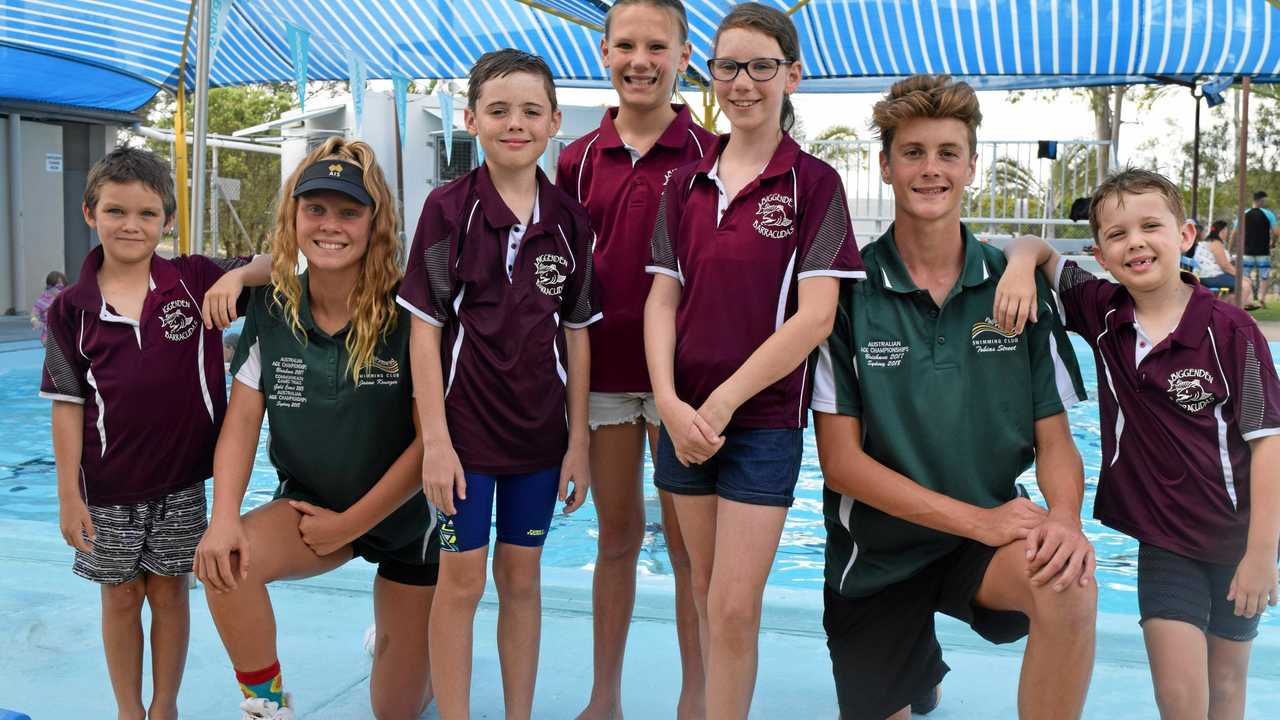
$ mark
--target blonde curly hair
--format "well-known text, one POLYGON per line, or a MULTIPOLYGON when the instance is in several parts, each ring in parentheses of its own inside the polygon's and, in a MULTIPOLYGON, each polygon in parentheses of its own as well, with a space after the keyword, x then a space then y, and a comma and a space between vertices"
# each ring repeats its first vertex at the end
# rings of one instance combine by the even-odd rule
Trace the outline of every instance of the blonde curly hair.
POLYGON ((299 252, 296 225, 298 199, 292 196, 303 171, 317 162, 328 160, 344 160, 362 167, 365 188, 373 200, 370 236, 357 280, 348 298, 351 315, 351 328, 345 343, 349 356, 347 369, 357 384, 361 373, 372 361, 377 343, 396 328, 398 314, 393 292, 402 275, 399 263, 400 246, 393 198, 371 147, 364 142, 332 137, 309 153, 289 177, 281 190, 272 237, 272 298, 275 306, 283 311, 296 337, 305 342, 300 316, 301 285, 296 270, 299 252))

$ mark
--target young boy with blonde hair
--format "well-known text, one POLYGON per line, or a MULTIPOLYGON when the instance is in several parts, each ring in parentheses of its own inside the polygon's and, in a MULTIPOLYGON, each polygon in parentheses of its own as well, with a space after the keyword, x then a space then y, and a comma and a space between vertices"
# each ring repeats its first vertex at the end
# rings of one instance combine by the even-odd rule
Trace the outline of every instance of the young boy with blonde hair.
POLYGON ((1179 257, 1195 239, 1195 228, 1185 220, 1181 191, 1159 173, 1129 168, 1105 180, 1092 195, 1089 214, 1096 259, 1115 281, 1099 279, 1058 254, 1039 238, 1021 238, 1005 249, 1010 262, 995 301, 995 317, 1002 326, 1015 332, 1039 316, 1033 303, 1035 266, 1055 286, 1067 328, 1085 337, 1097 359, 1103 459, 1094 514, 1104 524, 1139 540, 1138 602, 1160 713, 1163 718, 1243 718, 1250 646, 1265 606, 1277 604, 1277 551, 1280 541, 1280 387, 1266 339, 1248 313, 1219 299, 1179 266, 1179 257))

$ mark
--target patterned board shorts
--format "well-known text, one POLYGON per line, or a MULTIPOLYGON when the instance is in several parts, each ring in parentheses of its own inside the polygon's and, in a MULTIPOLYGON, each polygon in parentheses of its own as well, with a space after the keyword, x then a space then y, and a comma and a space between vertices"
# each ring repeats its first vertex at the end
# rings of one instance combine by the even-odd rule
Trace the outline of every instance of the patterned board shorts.
POLYGON ((142 572, 164 576, 178 576, 191 572, 196 548, 207 526, 205 489, 203 481, 155 500, 130 505, 88 506, 95 533, 91 554, 76 550, 73 571, 77 575, 101 584, 120 584, 134 579, 142 572))

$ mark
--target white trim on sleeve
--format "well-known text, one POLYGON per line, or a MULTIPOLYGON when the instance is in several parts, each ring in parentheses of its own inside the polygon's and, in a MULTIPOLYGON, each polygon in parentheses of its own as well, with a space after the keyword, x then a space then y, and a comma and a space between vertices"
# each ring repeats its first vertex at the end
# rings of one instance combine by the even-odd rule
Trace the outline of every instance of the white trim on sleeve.
POLYGON ((1277 435, 1280 435, 1280 428, 1264 428, 1247 433, 1242 434, 1242 439, 1248 442, 1265 437, 1277 435))
POLYGON ((69 402, 81 405, 85 404, 85 398, 57 393, 52 393, 41 391, 38 394, 40 398, 55 401, 60 401, 69 402))
POLYGON ((581 323, 577 323, 565 322, 562 324, 564 328, 573 329, 583 329, 603 318, 603 312, 598 312, 586 321, 581 323))
POLYGON ((682 286, 684 283, 684 278, 677 272, 661 266, 653 265, 647 265, 644 270, 650 274, 660 274, 665 275, 677 280, 682 286))
POLYGON ((409 311, 413 315, 419 319, 435 327, 442 327, 445 325, 430 315, 424 312, 399 295, 397 295, 396 300, 397 304, 409 311))
POLYGON ((234 379, 249 388, 259 391, 261 390, 262 366, 260 344, 260 340, 255 339, 244 362, 236 373, 234 379))
POLYGON ((827 269, 825 270, 815 270, 802 272, 797 274, 797 280, 804 280, 813 277, 830 277, 854 279, 866 279, 866 272, 862 270, 839 270, 827 269))

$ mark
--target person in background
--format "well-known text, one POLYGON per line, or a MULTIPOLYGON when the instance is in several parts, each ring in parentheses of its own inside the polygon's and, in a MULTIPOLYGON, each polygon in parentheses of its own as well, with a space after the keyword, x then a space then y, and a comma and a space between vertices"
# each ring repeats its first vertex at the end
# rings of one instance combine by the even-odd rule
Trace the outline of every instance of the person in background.
POLYGON ((45 289, 33 304, 30 319, 31 324, 39 333, 42 346, 47 344, 47 317, 48 311, 54 300, 63 290, 67 281, 65 275, 59 271, 52 271, 46 276, 45 289))
MULTIPOLYGON (((1261 306, 1265 306, 1267 296, 1269 292, 1271 267, 1271 253, 1275 243, 1275 239, 1280 233, 1280 224, 1275 213, 1268 206, 1266 191, 1255 191, 1253 195, 1253 206, 1244 213, 1242 266, 1245 276, 1253 280, 1252 287, 1258 291, 1257 300, 1261 306)), ((1235 227, 1232 236, 1233 241, 1238 241, 1240 237, 1240 227, 1235 227)), ((1255 298, 1247 293, 1243 295, 1245 302, 1249 302, 1255 298)))

